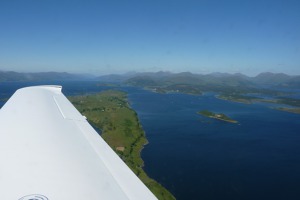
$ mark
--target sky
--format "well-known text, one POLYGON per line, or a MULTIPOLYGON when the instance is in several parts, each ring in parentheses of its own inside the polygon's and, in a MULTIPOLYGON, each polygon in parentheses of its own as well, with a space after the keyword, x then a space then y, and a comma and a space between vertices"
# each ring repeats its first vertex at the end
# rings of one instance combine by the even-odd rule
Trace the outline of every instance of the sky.
POLYGON ((98 75, 115 73, 161 71, 182 72, 186 71, 205 74, 213 72, 242 73, 249 75, 254 75, 266 71, 278 73, 282 72, 293 75, 300 75, 300 0, 108 0, 104 1, 98 0, 0 0, 0 70, 24 72, 41 72, 52 71, 78 73, 88 73, 98 75))

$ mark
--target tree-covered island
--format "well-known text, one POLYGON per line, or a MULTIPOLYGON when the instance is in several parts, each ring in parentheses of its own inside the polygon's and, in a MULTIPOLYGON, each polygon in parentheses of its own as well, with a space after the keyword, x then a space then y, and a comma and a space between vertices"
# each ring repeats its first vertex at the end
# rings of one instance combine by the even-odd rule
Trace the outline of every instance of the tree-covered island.
POLYGON ((160 200, 172 200, 176 198, 165 188, 154 180, 148 177, 143 168, 144 163, 141 157, 140 153, 147 141, 145 134, 139 122, 136 112, 130 108, 127 98, 127 94, 125 92, 109 90, 111 91, 106 91, 96 94, 84 96, 77 96, 69 97, 69 99, 73 104, 89 121, 95 128, 101 130, 101 136, 129 167, 155 195, 160 200))
POLYGON ((238 123, 238 121, 232 119, 225 115, 226 114, 220 113, 214 113, 210 111, 204 110, 202 111, 197 112, 197 113, 207 117, 216 119, 224 121, 231 123, 238 123))

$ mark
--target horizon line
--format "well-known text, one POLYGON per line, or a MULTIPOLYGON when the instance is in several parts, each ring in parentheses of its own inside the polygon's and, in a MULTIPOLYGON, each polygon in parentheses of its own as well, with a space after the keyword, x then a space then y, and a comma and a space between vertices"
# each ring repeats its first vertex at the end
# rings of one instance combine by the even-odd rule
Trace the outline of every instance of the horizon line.
POLYGON ((88 72, 81 72, 61 71, 24 71, 4 70, 0 70, 0 72, 4 72, 5 73, 10 72, 28 74, 48 73, 66 73, 76 75, 88 75, 97 77, 101 76, 116 75, 137 74, 152 73, 160 73, 158 72, 165 73, 177 74, 184 73, 190 73, 196 75, 209 75, 218 73, 220 74, 224 74, 233 75, 240 74, 249 77, 255 77, 261 74, 268 73, 277 74, 281 74, 291 76, 300 76, 300 74, 291 74, 283 72, 274 72, 268 71, 260 72, 255 75, 250 75, 240 72, 230 73, 232 72, 223 72, 217 71, 206 73, 198 73, 189 71, 173 72, 168 70, 148 71, 131 71, 116 73, 100 73, 96 75, 88 72))

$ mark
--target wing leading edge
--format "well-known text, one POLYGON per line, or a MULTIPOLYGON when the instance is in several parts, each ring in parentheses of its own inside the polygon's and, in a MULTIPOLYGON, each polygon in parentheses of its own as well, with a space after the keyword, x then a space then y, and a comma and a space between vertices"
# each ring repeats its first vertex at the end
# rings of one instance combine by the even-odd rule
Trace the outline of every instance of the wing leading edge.
POLYGON ((0 168, 0 198, 9 200, 24 199, 28 196, 33 195, 40 195, 41 199, 57 200, 76 199, 80 200, 85 199, 96 200, 103 199, 108 200, 112 199, 151 200, 156 198, 149 190, 103 140, 80 113, 75 108, 62 93, 60 86, 36 86, 21 89, 16 92, 0 110, 0 157, 1 161, 0 168))

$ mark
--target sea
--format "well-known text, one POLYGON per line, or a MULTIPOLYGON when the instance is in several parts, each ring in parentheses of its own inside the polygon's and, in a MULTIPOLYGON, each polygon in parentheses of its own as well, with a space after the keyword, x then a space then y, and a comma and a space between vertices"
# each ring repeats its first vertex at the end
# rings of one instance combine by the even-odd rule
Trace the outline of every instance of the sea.
POLYGON ((63 85, 63 94, 68 95, 75 95, 90 94, 109 89, 123 90, 128 93, 128 98, 131 106, 137 113, 149 142, 141 152, 145 164, 144 168, 147 174, 164 186, 179 200, 263 200, 267 199, 278 200, 300 200, 300 115, 281 111, 274 109, 276 105, 265 103, 245 104, 216 99, 216 93, 206 93, 200 96, 174 93, 166 94, 160 94, 134 87, 122 86, 111 87, 97 86, 97 82, 87 82, 70 81, 48 83, 44 82, 10 83, 0 83, 0 108, 16 89, 26 86, 51 84, 63 85), (234 124, 202 116, 196 113, 202 110, 207 110, 228 115, 239 123, 234 124))

